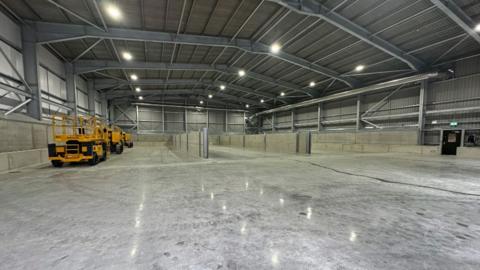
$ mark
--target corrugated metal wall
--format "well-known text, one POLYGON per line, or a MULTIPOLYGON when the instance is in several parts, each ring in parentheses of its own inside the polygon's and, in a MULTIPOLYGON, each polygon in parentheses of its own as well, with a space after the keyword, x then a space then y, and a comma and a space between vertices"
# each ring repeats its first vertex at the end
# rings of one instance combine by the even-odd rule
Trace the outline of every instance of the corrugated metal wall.
POLYGON ((216 110, 194 109, 187 109, 170 107, 150 106, 138 106, 138 120, 137 117, 137 106, 124 106, 114 105, 111 114, 111 120, 114 124, 126 129, 137 131, 139 133, 180 133, 185 132, 185 117, 187 124, 187 131, 195 131, 208 126, 210 134, 220 134, 226 131, 229 133, 244 133, 244 116, 243 112, 239 112, 216 110), (228 127, 224 126, 227 119, 228 127))
MULTIPOLYGON (((464 129, 468 132, 480 129, 480 56, 456 63, 454 72, 457 78, 429 83, 426 94, 426 116, 424 138, 425 144, 438 144, 440 140, 440 130, 453 128, 464 129), (458 123, 457 127, 450 127, 452 122, 458 123)), ((418 117, 420 97, 420 84, 403 88, 391 94, 396 89, 390 89, 380 92, 360 97, 360 114, 373 125, 366 122, 361 122, 361 129, 418 129, 418 117)), ((321 131, 327 131, 352 130, 356 129, 357 97, 321 104, 321 131)), ((319 130, 318 123, 318 105, 294 110, 294 130, 319 130)), ((292 130, 292 113, 288 111, 275 113, 275 132, 283 132, 292 130)), ((263 115, 261 120, 263 132, 272 132, 271 122, 272 115, 263 115)))

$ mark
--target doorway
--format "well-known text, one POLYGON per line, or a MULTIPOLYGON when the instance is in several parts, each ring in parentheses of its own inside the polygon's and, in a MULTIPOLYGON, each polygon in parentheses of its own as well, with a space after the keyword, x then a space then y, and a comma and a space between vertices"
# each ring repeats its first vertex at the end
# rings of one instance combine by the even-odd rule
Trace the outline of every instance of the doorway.
POLYGON ((442 155, 456 155, 457 153, 457 147, 459 147, 461 143, 461 134, 462 134, 461 130, 444 130, 443 132, 442 145, 442 155))

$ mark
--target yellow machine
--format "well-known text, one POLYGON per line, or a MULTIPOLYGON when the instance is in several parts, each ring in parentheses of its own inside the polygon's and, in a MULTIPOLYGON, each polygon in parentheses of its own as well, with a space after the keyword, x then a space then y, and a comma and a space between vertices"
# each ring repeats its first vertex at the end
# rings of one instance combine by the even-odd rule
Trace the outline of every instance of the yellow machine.
POLYGON ((122 132, 123 141, 124 145, 125 146, 129 148, 132 148, 133 146, 132 134, 124 132, 122 132))
POLYGON ((108 131, 109 138, 110 142, 110 150, 111 152, 115 152, 117 154, 121 154, 123 151, 124 147, 123 136, 123 132, 119 127, 112 125, 111 125, 109 130, 108 131))
POLYGON ((62 115, 52 116, 52 131, 54 143, 48 145, 49 159, 54 167, 61 167, 65 163, 69 163, 88 162, 89 165, 96 165, 99 161, 103 161, 107 159, 110 153, 110 148, 107 127, 95 117, 72 116, 62 115))

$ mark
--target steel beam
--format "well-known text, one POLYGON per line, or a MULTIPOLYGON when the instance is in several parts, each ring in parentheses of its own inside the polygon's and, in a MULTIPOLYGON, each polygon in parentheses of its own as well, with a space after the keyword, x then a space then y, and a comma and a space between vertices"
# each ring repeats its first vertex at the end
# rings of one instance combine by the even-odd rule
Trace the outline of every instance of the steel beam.
POLYGON ((394 57, 407 64, 411 68, 416 71, 421 70, 427 65, 413 56, 407 54, 399 48, 385 40, 372 34, 366 29, 356 24, 334 11, 327 8, 318 1, 314 0, 266 0, 268 1, 276 3, 300 14, 318 17, 352 35, 361 40, 394 57))
POLYGON ((73 40, 85 38, 99 38, 115 40, 140 41, 156 42, 174 44, 194 45, 220 47, 227 47, 234 48, 254 54, 261 54, 270 56, 325 76, 330 77, 343 82, 351 87, 358 86, 359 82, 352 78, 346 78, 335 71, 330 69, 308 61, 302 58, 283 52, 276 54, 272 54, 268 45, 246 39, 233 39, 224 37, 200 35, 180 34, 164 32, 117 28, 109 28, 108 32, 99 29, 91 26, 30 21, 30 23, 36 30, 37 42, 41 44, 73 40))
POLYGON ((413 83, 441 76, 441 73, 435 72, 430 73, 426 73, 398 79, 376 84, 361 88, 345 91, 327 96, 323 97, 300 102, 295 104, 288 105, 276 108, 270 110, 266 110, 255 114, 251 117, 257 117, 261 115, 275 113, 273 112, 287 111, 296 108, 306 107, 309 106, 324 102, 342 99, 349 98, 368 93, 374 92, 393 87, 405 84, 413 83))
POLYGON ((426 118, 425 116, 427 101, 428 84, 428 80, 424 80, 421 84, 419 95, 419 100, 418 121, 418 144, 421 145, 424 143, 424 138, 423 134, 425 127, 425 122, 426 118))
POLYGON ((14 112, 20 108, 24 106, 33 100, 31 99, 26 99, 26 100, 22 102, 8 111, 4 114, 6 116, 14 112))
MULTIPOLYGON (((194 64, 182 63, 143 62, 123 62, 111 61, 89 60, 85 60, 79 61, 75 64, 75 73, 80 74, 94 72, 111 69, 120 69, 165 70, 177 70, 208 71, 217 72, 225 74, 237 74, 239 69, 223 65, 194 64)), ((307 90, 294 84, 250 71, 247 71, 246 76, 254 80, 261 81, 276 86, 313 96, 318 94, 318 93, 307 90)))
POLYGON ((476 25, 472 19, 453 1, 449 0, 430 0, 434 5, 444 13, 460 27, 469 35, 474 39, 480 44, 480 34, 475 31, 475 27, 476 25))

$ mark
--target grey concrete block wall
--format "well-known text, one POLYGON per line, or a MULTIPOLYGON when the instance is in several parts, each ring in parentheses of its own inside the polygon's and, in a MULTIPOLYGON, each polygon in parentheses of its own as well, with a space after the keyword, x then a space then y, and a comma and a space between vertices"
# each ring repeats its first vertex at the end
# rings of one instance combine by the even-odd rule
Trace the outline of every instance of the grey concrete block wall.
POLYGON ((260 134, 258 135, 245 135, 245 149, 247 149, 257 151, 264 151, 266 150, 265 145, 265 136, 267 135, 260 134))
POLYGON ((463 158, 476 159, 480 159, 480 147, 461 147, 457 149, 457 156, 463 158))
POLYGON ((228 135, 221 135, 220 138, 220 145, 226 146, 230 146, 231 144, 230 138, 232 138, 228 135))
POLYGON ((297 134, 295 133, 278 133, 274 134, 267 134, 266 137, 266 152, 281 153, 286 153, 293 154, 297 153, 297 134))
POLYGON ((386 144, 409 145, 413 145, 417 144, 418 138, 418 132, 415 130, 411 130, 407 131, 373 131, 351 132, 333 132, 313 134, 312 142, 317 143, 331 143, 354 144, 386 144))
POLYGON ((232 147, 243 148, 244 146, 244 135, 230 135, 230 144, 232 147))
POLYGON ((200 157, 200 152, 202 144, 201 139, 200 133, 198 132, 190 132, 186 135, 188 136, 188 147, 187 154, 188 152, 189 156, 196 157, 200 157))
POLYGON ((134 141, 137 142, 167 142, 165 143, 171 142, 172 138, 172 135, 168 134, 137 134, 133 136, 134 141))
POLYGON ((0 119, 0 152, 7 152, 46 148, 49 141, 49 132, 50 126, 42 123, 33 123, 10 120, 0 119))

